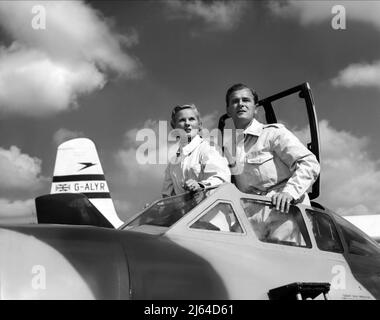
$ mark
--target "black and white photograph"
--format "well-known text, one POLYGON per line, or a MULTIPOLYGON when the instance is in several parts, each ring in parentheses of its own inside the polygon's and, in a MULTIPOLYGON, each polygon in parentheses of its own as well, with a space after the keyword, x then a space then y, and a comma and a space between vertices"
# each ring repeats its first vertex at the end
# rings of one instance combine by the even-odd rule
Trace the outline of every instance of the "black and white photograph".
POLYGON ((233 300, 380 300, 380 41, 380 1, 225 0, 33 1, 0 1, 0 300, 147 300, 139 310, 141 316, 192 317, 235 316, 233 300))

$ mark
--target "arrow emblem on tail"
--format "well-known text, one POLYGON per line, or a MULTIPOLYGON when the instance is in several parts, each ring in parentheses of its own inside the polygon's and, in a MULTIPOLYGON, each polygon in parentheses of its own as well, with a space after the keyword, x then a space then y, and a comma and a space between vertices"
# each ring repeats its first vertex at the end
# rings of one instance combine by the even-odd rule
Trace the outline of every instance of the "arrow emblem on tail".
POLYGON ((93 166, 97 164, 96 163, 86 162, 81 162, 80 164, 84 165, 83 166, 82 168, 77 171, 81 171, 88 168, 93 166))

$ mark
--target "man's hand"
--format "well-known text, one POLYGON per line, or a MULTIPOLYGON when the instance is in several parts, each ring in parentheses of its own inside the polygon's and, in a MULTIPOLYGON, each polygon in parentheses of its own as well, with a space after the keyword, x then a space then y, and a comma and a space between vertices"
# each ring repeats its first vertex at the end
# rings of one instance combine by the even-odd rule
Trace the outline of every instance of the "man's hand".
POLYGON ((272 196, 272 203, 276 208, 276 210, 278 210, 282 212, 288 213, 289 211, 291 201, 295 199, 288 193, 286 192, 281 192, 272 196))
POLYGON ((196 191, 202 189, 202 188, 199 184, 198 182, 193 179, 190 179, 186 181, 184 185, 184 189, 190 191, 196 191))

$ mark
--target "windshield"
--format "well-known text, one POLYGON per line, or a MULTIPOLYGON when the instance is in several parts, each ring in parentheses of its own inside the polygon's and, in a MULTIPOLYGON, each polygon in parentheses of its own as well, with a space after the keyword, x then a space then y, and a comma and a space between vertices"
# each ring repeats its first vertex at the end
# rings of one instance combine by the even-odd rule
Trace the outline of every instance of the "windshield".
POLYGON ((149 225, 165 227, 169 227, 171 226, 184 216, 202 201, 206 198, 206 191, 202 191, 195 193, 185 193, 177 196, 165 198, 157 201, 149 207, 124 227, 133 227, 143 225, 149 225))
POLYGON ((360 255, 365 256, 380 256, 380 246, 376 242, 363 232, 351 224, 345 219, 335 214, 335 219, 341 228, 348 247, 348 252, 352 254, 360 255))

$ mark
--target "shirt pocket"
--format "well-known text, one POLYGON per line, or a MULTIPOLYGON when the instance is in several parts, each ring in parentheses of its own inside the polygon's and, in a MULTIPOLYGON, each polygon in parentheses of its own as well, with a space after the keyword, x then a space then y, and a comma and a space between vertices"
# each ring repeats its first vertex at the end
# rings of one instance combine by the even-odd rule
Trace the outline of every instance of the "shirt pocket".
POLYGON ((257 165, 261 165, 270 160, 273 159, 273 154, 269 153, 251 153, 246 155, 246 162, 250 164, 257 165))
POLYGON ((277 172, 274 161, 274 157, 272 153, 268 152, 253 152, 246 155, 246 165, 250 175, 251 175, 258 187, 263 188, 267 188, 273 185, 277 182, 277 176, 276 172, 277 172))

